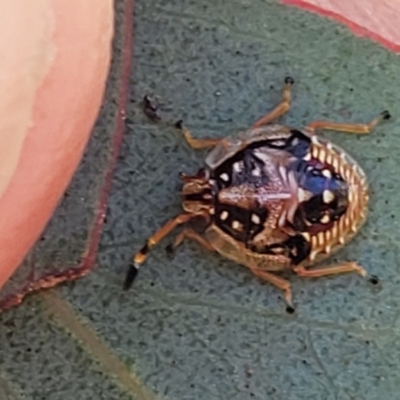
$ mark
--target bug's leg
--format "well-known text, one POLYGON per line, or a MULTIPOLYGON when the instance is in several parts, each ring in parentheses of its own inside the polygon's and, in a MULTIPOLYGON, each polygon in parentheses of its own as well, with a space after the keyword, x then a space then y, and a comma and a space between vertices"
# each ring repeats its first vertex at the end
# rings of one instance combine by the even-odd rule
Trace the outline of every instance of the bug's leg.
POLYGON ((173 252, 177 246, 178 247, 183 241, 183 240, 188 239, 192 240, 196 242, 209 251, 215 251, 215 250, 208 241, 199 234, 192 229, 188 228, 185 228, 182 232, 178 234, 174 241, 174 243, 168 246, 167 249, 169 252, 173 252))
POLYGON ((269 272, 252 266, 249 266, 254 275, 270 283, 276 287, 284 292, 284 297, 287 304, 287 311, 292 314, 295 310, 293 306, 292 299, 292 295, 291 286, 290 282, 285 279, 275 275, 269 272))
POLYGON ((145 244, 134 257, 132 262, 127 273, 124 285, 124 288, 127 289, 131 286, 137 274, 140 265, 144 263, 151 248, 163 239, 167 235, 177 226, 185 223, 191 219, 196 215, 193 214, 181 214, 173 219, 169 221, 148 239, 145 244))
POLYGON ((391 115, 386 109, 378 117, 374 118, 371 122, 366 124, 346 123, 337 123, 329 121, 314 121, 310 123, 306 128, 313 133, 319 129, 331 130, 335 130, 341 132, 351 133, 358 134, 369 134, 375 127, 379 123, 383 120, 390 119, 391 115))
POLYGON ((183 125, 183 121, 179 120, 175 125, 178 129, 180 129, 185 139, 190 146, 194 149, 201 149, 206 148, 213 147, 221 141, 221 139, 213 138, 198 139, 194 138, 189 130, 183 125))
POLYGON ((308 269, 303 266, 295 267, 294 270, 297 275, 304 277, 311 277, 309 278, 321 277, 330 275, 334 275, 346 273, 356 273, 365 278, 368 277, 371 283, 376 284, 378 283, 378 277, 368 274, 366 270, 355 262, 345 262, 335 265, 331 265, 331 266, 308 269))
POLYGON ((279 117, 285 113, 290 109, 291 95, 291 88, 294 83, 293 78, 289 77, 285 77, 285 83, 283 91, 282 100, 274 109, 264 116, 258 120, 253 124, 253 129, 269 123, 275 119, 279 117))

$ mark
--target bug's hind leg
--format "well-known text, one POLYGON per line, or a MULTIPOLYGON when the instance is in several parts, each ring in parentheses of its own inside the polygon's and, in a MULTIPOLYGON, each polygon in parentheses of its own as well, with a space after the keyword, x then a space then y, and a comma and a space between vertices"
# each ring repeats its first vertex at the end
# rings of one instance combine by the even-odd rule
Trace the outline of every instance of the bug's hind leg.
POLYGON ((355 262, 344 262, 339 264, 316 268, 308 269, 303 266, 301 266, 294 268, 295 273, 300 276, 305 277, 313 278, 348 273, 356 273, 364 278, 366 278, 374 285, 379 284, 379 278, 374 275, 369 275, 367 271, 363 267, 359 265, 355 262))
POLYGON ((342 263, 328 266, 309 269, 303 266, 299 266, 294 268, 294 272, 298 275, 302 277, 314 278, 347 273, 356 273, 362 277, 368 279, 371 284, 375 285, 379 284, 379 279, 377 276, 368 274, 366 270, 355 262, 344 262, 342 263))
POLYGON ((294 79, 290 77, 286 77, 283 91, 282 100, 274 109, 264 116, 258 120, 253 124, 253 129, 267 124, 271 122, 275 119, 286 113, 290 109, 291 97, 291 88, 294 83, 294 79))
POLYGON ((325 267, 321 267, 317 268, 309 269, 303 266, 301 266, 294 268, 295 273, 300 276, 313 278, 346 273, 356 273, 364 278, 368 277, 371 282, 375 284, 378 283, 378 277, 368 274, 366 270, 355 262, 343 262, 343 263, 332 265, 325 267))
POLYGON ((258 267, 249 266, 254 275, 270 283, 276 287, 284 292, 284 297, 287 304, 287 313, 292 313, 296 310, 293 306, 292 297, 291 285, 289 281, 274 274, 264 270, 257 268, 258 267))
POLYGON ((306 128, 314 134, 317 129, 334 130, 341 132, 351 133, 358 134, 369 134, 375 127, 379 123, 383 120, 387 120, 391 118, 390 113, 385 109, 379 116, 375 118, 370 122, 366 124, 346 123, 337 123, 329 121, 314 121, 310 123, 306 128))
POLYGON ((183 121, 179 120, 175 125, 176 128, 180 129, 185 139, 190 146, 194 149, 201 149, 206 148, 213 147, 218 144, 221 140, 222 139, 212 138, 198 139, 194 138, 189 130, 183 125, 183 121))
POLYGON ((147 240, 145 244, 134 257, 132 262, 127 273, 124 285, 125 290, 129 289, 137 275, 140 265, 143 264, 146 259, 151 248, 157 244, 177 226, 186 223, 197 215, 191 214, 180 214, 175 218, 169 221, 161 228, 147 240))

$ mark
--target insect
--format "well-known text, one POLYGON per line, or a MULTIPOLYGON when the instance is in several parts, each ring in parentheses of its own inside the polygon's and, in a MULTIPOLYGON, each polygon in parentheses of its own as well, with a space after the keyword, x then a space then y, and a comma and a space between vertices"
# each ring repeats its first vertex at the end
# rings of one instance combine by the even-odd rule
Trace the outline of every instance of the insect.
POLYGON ((369 278, 372 283, 378 283, 378 278, 368 274, 366 270, 354 261, 345 262, 335 265, 314 267, 350 241, 358 232, 366 219, 369 198, 367 178, 363 170, 351 156, 337 145, 316 134, 317 130, 324 129, 359 134, 367 134, 382 120, 391 118, 389 112, 385 110, 368 124, 351 124, 326 121, 314 121, 301 130, 273 123, 274 120, 289 110, 291 101, 291 89, 294 82, 291 77, 286 77, 281 102, 270 112, 259 120, 250 128, 234 136, 221 139, 195 139, 181 121, 177 124, 188 143, 194 149, 214 147, 206 157, 204 167, 194 176, 180 174, 184 183, 182 191, 184 212, 168 222, 150 238, 135 256, 126 276, 125 290, 131 286, 141 265, 145 261, 150 249, 179 225, 187 225, 175 238, 173 249, 185 239, 195 240, 205 248, 248 267, 257 277, 269 282, 283 291, 288 312, 294 312, 290 282, 277 274, 285 270, 290 270, 302 277, 318 277, 352 272, 369 278), (187 223, 195 218, 201 218, 206 226, 201 233, 188 227, 187 223))

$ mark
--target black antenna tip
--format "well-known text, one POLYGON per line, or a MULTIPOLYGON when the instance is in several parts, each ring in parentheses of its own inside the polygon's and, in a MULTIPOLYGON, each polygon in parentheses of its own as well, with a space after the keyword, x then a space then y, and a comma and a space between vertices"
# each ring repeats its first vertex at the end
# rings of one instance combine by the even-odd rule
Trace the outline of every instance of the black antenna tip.
POLYGON ((285 84, 293 85, 294 84, 294 80, 291 76, 287 76, 285 79, 285 84))
POLYGON ((389 111, 388 110, 384 110, 381 114, 383 119, 386 120, 390 119, 391 117, 391 115, 389 111))
POLYGON ((175 127, 179 129, 183 129, 183 120, 181 119, 177 121, 174 125, 175 127))
POLYGON ((125 289, 123 290, 128 290, 132 285, 138 274, 138 267, 132 262, 129 267, 128 272, 127 272, 123 288, 125 289))
POLYGON ((287 313, 290 314, 296 313, 294 312, 296 311, 294 307, 290 305, 287 305, 286 310, 287 313))
POLYGON ((379 278, 375 275, 371 275, 369 278, 370 283, 374 285, 377 285, 379 282, 379 278))

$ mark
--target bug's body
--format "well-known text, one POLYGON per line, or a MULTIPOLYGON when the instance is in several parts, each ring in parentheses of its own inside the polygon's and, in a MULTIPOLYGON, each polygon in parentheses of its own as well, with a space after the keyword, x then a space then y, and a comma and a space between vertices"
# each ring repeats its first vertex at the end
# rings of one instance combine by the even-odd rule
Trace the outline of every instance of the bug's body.
POLYGON ((368 189, 366 175, 358 164, 340 147, 315 134, 315 129, 322 128, 357 133, 368 133, 380 120, 389 118, 389 112, 384 112, 368 124, 340 124, 324 121, 313 122, 301 131, 269 122, 288 110, 290 101, 290 88, 293 81, 287 78, 282 103, 249 129, 234 137, 222 139, 194 139, 188 131, 180 125, 187 141, 193 148, 214 147, 205 160, 205 167, 194 176, 180 175, 184 181, 182 205, 185 213, 170 221, 148 240, 146 244, 136 256, 127 276, 126 288, 132 283, 139 266, 145 259, 150 248, 159 241, 176 226, 187 222, 195 217, 202 217, 206 222, 206 229, 200 234, 187 228, 175 239, 175 247, 185 238, 194 239, 208 249, 217 251, 225 257, 247 266, 258 276, 270 282, 284 291, 286 300, 292 311, 290 283, 273 273, 290 268, 299 275, 313 277, 348 272, 355 272, 363 276, 367 275, 365 270, 353 261, 323 268, 305 269, 323 260, 349 241, 359 230, 366 218, 368 201, 368 189))
POLYGON ((199 175, 186 182, 183 188, 183 209, 189 213, 209 213, 209 225, 205 232, 205 237, 214 249, 229 258, 244 264, 251 263, 262 269, 275 271, 322 260, 348 241, 358 230, 365 220, 368 198, 366 177, 357 163, 341 149, 314 135, 279 125, 271 125, 264 127, 248 130, 238 139, 224 139, 211 152, 205 160, 206 167, 199 175))

